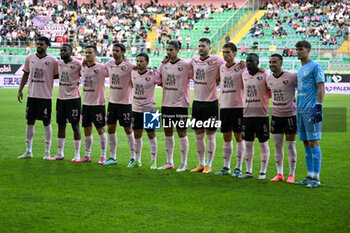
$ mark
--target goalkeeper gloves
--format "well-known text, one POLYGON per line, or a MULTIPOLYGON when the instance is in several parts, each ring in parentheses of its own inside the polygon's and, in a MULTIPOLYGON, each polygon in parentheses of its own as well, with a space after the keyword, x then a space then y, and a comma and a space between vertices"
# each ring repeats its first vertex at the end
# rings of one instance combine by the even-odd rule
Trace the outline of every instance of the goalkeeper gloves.
POLYGON ((315 109, 311 119, 312 122, 315 123, 321 122, 323 118, 322 111, 322 104, 316 104, 315 107, 315 109))

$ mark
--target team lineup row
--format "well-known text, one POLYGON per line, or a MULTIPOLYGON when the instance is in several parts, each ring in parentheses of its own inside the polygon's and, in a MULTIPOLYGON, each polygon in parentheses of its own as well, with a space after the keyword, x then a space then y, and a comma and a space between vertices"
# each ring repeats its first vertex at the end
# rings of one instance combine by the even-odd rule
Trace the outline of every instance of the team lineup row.
MULTIPOLYGON (((73 58, 71 45, 65 43, 61 48, 61 61, 46 53, 50 43, 46 37, 39 37, 37 44, 37 52, 27 56, 23 69, 24 73, 18 94, 18 100, 22 102, 23 96, 22 90, 29 79, 26 115, 27 122, 26 137, 26 152, 17 158, 32 158, 32 144, 35 120, 42 120, 45 128, 45 151, 44 160, 64 160, 65 129, 67 121, 71 123, 74 134, 75 153, 72 162, 91 162, 92 130, 94 124, 99 135, 101 150, 101 157, 98 163, 104 165, 117 164, 116 150, 117 146, 116 128, 118 122, 124 128, 128 141, 130 156, 128 167, 142 167, 141 159, 143 126, 143 112, 155 111, 154 87, 159 84, 163 88, 162 109, 163 120, 174 123, 179 138, 181 155, 181 164, 176 171, 182 172, 187 170, 187 157, 189 149, 189 142, 185 128, 176 123, 185 119, 177 116, 187 116, 190 103, 190 79, 194 80, 194 94, 192 108, 192 119, 203 122, 209 119, 218 119, 220 109, 221 130, 224 141, 223 147, 224 165, 223 169, 215 174, 222 175, 231 175, 230 164, 233 151, 232 131, 236 142, 236 166, 232 175, 241 178, 253 178, 252 165, 254 154, 254 139, 258 138, 260 147, 261 165, 259 179, 266 179, 266 172, 270 154, 268 143, 271 131, 275 145, 275 155, 277 174, 271 181, 284 181, 283 170, 283 146, 285 134, 288 153, 289 169, 288 183, 295 183, 295 171, 297 158, 295 137, 298 129, 299 140, 304 142, 308 174, 305 179, 297 183, 313 188, 321 185, 319 176, 321 164, 321 151, 317 141, 321 139, 322 117, 322 105, 324 94, 324 74, 321 66, 308 58, 312 46, 306 41, 299 41, 296 45, 297 54, 302 64, 297 74, 282 70, 283 58, 278 54, 273 54, 270 58, 271 74, 258 67, 259 57, 255 54, 248 54, 246 62, 235 62, 236 46, 232 43, 228 43, 223 46, 223 58, 210 54, 211 41, 205 37, 199 40, 198 54, 188 62, 178 57, 181 45, 178 41, 170 41, 167 46, 167 56, 157 70, 148 67, 149 57, 144 52, 136 56, 136 66, 124 57, 125 47, 121 44, 114 44, 113 49, 113 59, 106 64, 96 63, 97 49, 92 45, 86 47, 86 57, 83 63, 73 58), (56 120, 58 124, 58 152, 54 158, 50 156, 52 130, 51 125, 51 102, 54 78, 59 79, 59 88, 56 107, 56 120), (108 140, 111 157, 107 160, 107 135, 105 131, 105 80, 108 76, 110 85, 107 114, 108 140), (85 137, 85 155, 81 160, 80 153, 81 136, 79 128, 80 114, 85 137), (271 130, 269 123, 269 100, 272 96, 272 109, 271 130), (80 78, 83 86, 83 102, 82 111, 79 87, 80 78), (243 157, 246 163, 246 173, 242 174, 243 157), (217 87, 220 83, 220 102, 217 96, 217 87), (297 88, 297 102, 295 104, 295 92, 297 88)), ((216 127, 212 125, 208 127, 201 127, 193 126, 195 133, 195 141, 199 164, 192 172, 212 173, 211 169, 216 147, 216 127), (205 133, 207 137, 207 146, 205 142, 205 133)), ((157 168, 157 144, 155 129, 145 129, 149 139, 151 158, 151 169, 173 169, 174 127, 164 127, 167 162, 162 166, 157 168)))

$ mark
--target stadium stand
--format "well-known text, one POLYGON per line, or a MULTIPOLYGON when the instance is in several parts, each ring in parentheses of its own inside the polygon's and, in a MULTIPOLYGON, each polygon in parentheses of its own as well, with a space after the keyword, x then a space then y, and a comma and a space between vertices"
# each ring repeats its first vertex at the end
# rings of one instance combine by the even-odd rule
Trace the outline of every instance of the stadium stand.
POLYGON ((57 1, 46 1, 43 5, 31 6, 29 1, 18 2, 14 1, 1 1, 0 16, 0 52, 2 56, 0 62, 4 64, 23 63, 26 55, 30 52, 35 51, 33 42, 40 34, 38 27, 32 23, 32 19, 37 16, 51 15, 48 24, 62 24, 68 26, 67 33, 62 36, 49 34, 53 46, 47 51, 52 55, 59 56, 59 46, 64 42, 72 43, 75 48, 75 57, 82 57, 83 48, 88 44, 96 44, 100 55, 99 60, 105 62, 110 59, 112 43, 121 42, 125 44, 127 48, 126 56, 133 58, 137 52, 148 51, 151 59, 151 65, 158 66, 166 53, 164 49, 167 41, 176 39, 182 42, 181 58, 190 59, 195 54, 199 38, 206 37, 211 39, 214 46, 212 53, 218 53, 228 34, 240 49, 244 43, 248 52, 256 52, 262 57, 261 66, 268 68, 268 56, 275 52, 282 53, 287 48, 291 52, 285 60, 285 68, 295 71, 299 65, 293 50, 296 41, 306 39, 313 45, 312 58, 319 61, 326 71, 348 72, 349 45, 347 40, 349 35, 349 4, 339 1, 326 1, 322 0, 293 3, 274 3, 266 2, 265 11, 260 11, 255 15, 249 13, 245 9, 252 10, 250 3, 239 1, 232 3, 224 3, 213 1, 180 1, 176 4, 167 0, 158 0, 158 5, 152 1, 142 0, 135 3, 126 3, 118 1, 98 1, 94 3, 83 0, 76 5, 69 6, 64 0, 62 5, 57 1), (249 32, 245 32, 242 28, 250 17, 252 22, 248 27, 249 32), (244 32, 242 38, 236 35, 244 32), (339 54, 346 57, 338 57, 339 54), (256 15, 260 17, 255 20, 256 15), (241 6, 246 8, 242 10, 241 6))

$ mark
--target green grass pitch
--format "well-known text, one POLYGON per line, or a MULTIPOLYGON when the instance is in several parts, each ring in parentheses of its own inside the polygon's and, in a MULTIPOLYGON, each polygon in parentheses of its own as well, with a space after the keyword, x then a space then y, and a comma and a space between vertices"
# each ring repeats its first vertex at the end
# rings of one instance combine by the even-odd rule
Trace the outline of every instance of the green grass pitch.
MULTIPOLYGON (((150 160, 148 140, 145 133, 142 159, 144 166, 140 168, 126 168, 129 158, 129 154, 126 137, 122 128, 118 127, 118 166, 101 167, 97 163, 100 151, 98 135, 94 129, 92 164, 74 164, 70 162, 74 152, 72 130, 68 126, 65 148, 66 160, 53 162, 42 160, 44 148, 44 131, 41 121, 36 123, 33 150, 34 158, 26 160, 15 159, 25 151, 25 101, 21 105, 17 100, 17 89, 0 89, 0 156, 0 232, 241 232, 349 232, 350 214, 349 210, 350 202, 349 169, 350 133, 342 128, 342 124, 349 129, 350 119, 350 108, 346 109, 342 117, 330 108, 349 108, 350 95, 326 95, 324 104, 325 114, 323 138, 320 143, 323 155, 321 178, 323 186, 317 189, 310 190, 300 186, 283 183, 272 183, 268 181, 276 174, 274 159, 273 140, 269 141, 271 152, 266 181, 258 181, 257 177, 260 167, 259 149, 256 142, 253 172, 256 176, 252 179, 240 180, 227 176, 221 177, 210 174, 177 173, 173 170, 169 171, 150 170, 148 165, 150 160)), ((303 179, 306 174, 304 154, 302 142, 297 141, 298 158, 296 174, 296 180, 303 179)), ((222 147, 222 134, 217 132, 217 147, 213 167, 213 172, 220 170, 223 164, 222 147)), ((193 130, 188 130, 190 149, 188 161, 190 169, 195 167, 198 162, 195 147, 193 130)), ((162 131, 157 131, 158 147, 158 167, 165 162, 164 135, 162 131)), ((53 101, 53 132, 51 154, 55 154, 57 150, 57 125, 55 121, 55 101, 53 101)), ((176 168, 180 162, 180 155, 178 137, 176 141, 174 156, 176 168)), ((156 97, 157 107, 161 102, 161 90, 156 88, 156 97)), ((285 155, 284 173, 288 175, 288 162, 285 155)), ((82 140, 81 156, 84 152, 84 141, 82 140)), ((234 167, 235 156, 230 166, 234 167)), ((53 95, 57 97, 57 87, 53 95)))

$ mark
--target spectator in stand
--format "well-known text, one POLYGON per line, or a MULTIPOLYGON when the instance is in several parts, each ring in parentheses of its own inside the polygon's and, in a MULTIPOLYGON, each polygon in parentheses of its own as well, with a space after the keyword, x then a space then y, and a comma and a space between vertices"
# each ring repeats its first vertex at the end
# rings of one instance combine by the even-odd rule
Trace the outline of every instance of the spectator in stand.
POLYGON ((187 49, 190 50, 190 47, 191 37, 188 35, 186 38, 187 49))
POLYGON ((289 50, 286 46, 282 53, 282 56, 287 57, 288 55, 289 50))
POLYGON ((245 56, 246 54, 246 45, 244 44, 242 44, 241 49, 241 56, 245 56))
POLYGON ((288 55, 289 57, 293 57, 294 55, 293 54, 293 50, 291 49, 288 50, 288 55))
POLYGON ((210 30, 208 26, 206 26, 204 32, 202 33, 209 34, 210 32, 210 30))

